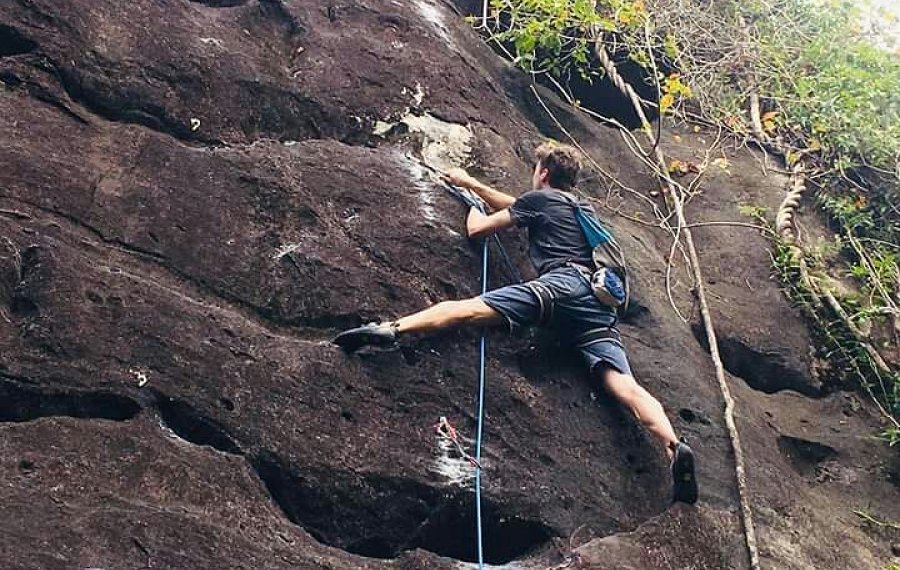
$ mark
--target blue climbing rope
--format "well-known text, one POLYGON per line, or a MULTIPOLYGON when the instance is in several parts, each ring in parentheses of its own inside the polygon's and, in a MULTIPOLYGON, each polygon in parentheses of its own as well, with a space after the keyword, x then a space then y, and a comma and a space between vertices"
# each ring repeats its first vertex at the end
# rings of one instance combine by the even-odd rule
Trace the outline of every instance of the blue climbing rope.
MULTIPOLYGON (((475 466, 476 474, 475 481, 476 503, 477 538, 478 566, 480 570, 484 569, 483 550, 482 519, 481 514, 481 451, 483 434, 486 373, 486 329, 482 328, 480 339, 479 389, 478 410, 478 418, 476 442, 475 466)), ((489 248, 487 239, 484 239, 482 247, 482 294, 487 293, 489 248)))
MULTIPOLYGON (((482 470, 481 455, 484 430, 486 372, 486 355, 487 333, 486 329, 482 328, 480 338, 479 389, 477 417, 477 429, 474 467, 475 471, 476 534, 477 538, 477 557, 479 570, 484 570, 484 558, 481 489, 481 474, 482 470)), ((485 210, 484 203, 478 198, 470 193, 442 180, 438 179, 440 184, 449 192, 464 203, 475 208, 484 214, 485 210)), ((488 286, 489 249, 489 239, 482 239, 482 270, 481 274, 482 294, 486 294, 488 286)), ((498 235, 493 236, 510 277, 518 282, 522 282, 521 277, 506 252, 498 235)), ((423 166, 436 173, 432 168, 423 162, 423 166)))
MULTIPOLYGON (((452 195, 467 205, 475 208, 485 215, 484 203, 470 192, 459 188, 446 182, 440 181, 439 183, 452 195)), ((509 277, 513 281, 519 283, 523 282, 521 275, 512 262, 497 234, 493 234, 492 237, 497 246, 509 277)), ((487 287, 485 282, 483 288, 487 287)))
MULTIPOLYGON (((446 181, 443 174, 422 159, 411 155, 407 155, 409 159, 417 163, 433 175, 433 181, 441 186, 452 195, 468 206, 474 207, 484 214, 485 210, 484 202, 470 191, 458 187, 446 181)), ((517 283, 523 282, 521 275, 518 271, 505 250, 498 235, 496 233, 492 236, 498 248, 500 255, 510 279, 517 283)), ((484 283, 482 288, 486 288, 486 278, 484 283)))

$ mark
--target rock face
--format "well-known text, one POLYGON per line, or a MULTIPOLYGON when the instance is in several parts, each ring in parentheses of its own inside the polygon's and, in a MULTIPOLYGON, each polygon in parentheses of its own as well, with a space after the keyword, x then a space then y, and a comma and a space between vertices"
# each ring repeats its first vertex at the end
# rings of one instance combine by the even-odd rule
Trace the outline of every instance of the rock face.
MULTIPOLYGON (((326 341, 342 328, 478 293, 479 248, 460 234, 464 209, 426 178, 415 157, 427 135, 395 129, 383 138, 372 134, 375 124, 423 114, 471 129, 474 172, 516 194, 529 183, 529 149, 544 137, 565 138, 528 89, 528 82, 489 51, 448 4, 421 0, 326 3, 295 0, 71 0, 10 0, 0 4, 0 463, 3 475, 0 565, 4 568, 450 568, 475 559, 472 470, 437 439, 433 424, 444 415, 467 437, 474 435, 476 332, 462 331, 406 340, 400 349, 347 356, 326 341)), ((568 560, 585 568, 744 568, 747 564, 740 531, 731 451, 721 417, 721 400, 701 334, 674 314, 663 287, 669 234, 623 218, 646 205, 629 191, 609 191, 595 176, 583 188, 601 199, 635 266, 638 307, 622 326, 637 376, 662 402, 699 454, 701 501, 697 507, 671 506, 667 466, 660 450, 586 378, 577 359, 542 336, 491 334, 484 486, 485 555, 492 564, 541 569, 568 560)), ((891 537, 860 526, 851 510, 867 507, 883 519, 900 519, 896 487, 882 469, 890 456, 879 444, 859 437, 877 431, 876 414, 855 394, 826 393, 810 373, 809 339, 802 321, 768 278, 767 242, 746 227, 705 226, 697 230, 738 409, 763 560, 771 568, 878 568, 890 560, 891 537)), ((713 172, 691 207, 695 221, 737 220, 739 203, 778 204, 783 180, 763 173, 748 152, 732 152, 728 171, 713 172)), ((576 135, 597 163, 630 188, 646 191, 652 184, 616 133, 571 114, 544 95, 559 122, 576 135)), ((676 269, 672 298, 692 318, 690 281, 676 269)), ((706 134, 682 133, 672 152, 689 159, 706 134)), ((502 236, 519 270, 529 275, 520 235, 502 236)), ((509 282, 501 264, 493 263, 492 287, 509 282)))

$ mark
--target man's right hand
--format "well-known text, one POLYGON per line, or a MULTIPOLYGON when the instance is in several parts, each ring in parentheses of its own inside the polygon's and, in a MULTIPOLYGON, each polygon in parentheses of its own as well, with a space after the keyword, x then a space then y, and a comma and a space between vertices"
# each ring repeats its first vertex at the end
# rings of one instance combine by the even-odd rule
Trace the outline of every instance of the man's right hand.
POLYGON ((444 172, 444 177, 449 183, 459 187, 471 189, 477 184, 477 180, 466 172, 463 168, 452 168, 444 172))
POLYGON ((448 183, 461 188, 470 190, 488 205, 490 209, 496 212, 512 206, 516 199, 510 195, 496 190, 478 180, 470 175, 462 168, 452 168, 443 173, 443 178, 448 183))

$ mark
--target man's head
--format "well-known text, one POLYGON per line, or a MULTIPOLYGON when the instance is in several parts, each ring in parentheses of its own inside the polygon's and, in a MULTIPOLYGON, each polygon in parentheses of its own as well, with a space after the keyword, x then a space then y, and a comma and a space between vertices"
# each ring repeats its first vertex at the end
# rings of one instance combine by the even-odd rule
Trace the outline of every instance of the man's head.
POLYGON ((581 155, 575 148, 567 145, 544 143, 536 148, 535 153, 536 162, 532 180, 532 189, 539 189, 548 186, 559 190, 570 191, 574 189, 581 166, 581 155))

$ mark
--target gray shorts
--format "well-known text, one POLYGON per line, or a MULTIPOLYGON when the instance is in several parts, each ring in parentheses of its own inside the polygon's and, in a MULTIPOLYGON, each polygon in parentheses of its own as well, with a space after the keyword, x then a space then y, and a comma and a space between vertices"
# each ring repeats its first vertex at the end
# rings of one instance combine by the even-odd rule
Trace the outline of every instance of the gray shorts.
POLYGON ((599 302, 592 292, 587 275, 575 267, 567 266, 548 272, 531 282, 507 286, 486 293, 480 297, 485 303, 504 317, 508 323, 511 331, 533 325, 545 325, 556 331, 562 341, 577 347, 592 372, 599 364, 605 364, 624 374, 632 374, 623 345, 620 338, 597 338, 584 342, 584 335, 590 331, 611 327, 615 331, 616 317, 615 310, 599 302), (552 309, 542 311, 542 298, 535 292, 536 288, 550 293, 553 298, 552 309))

